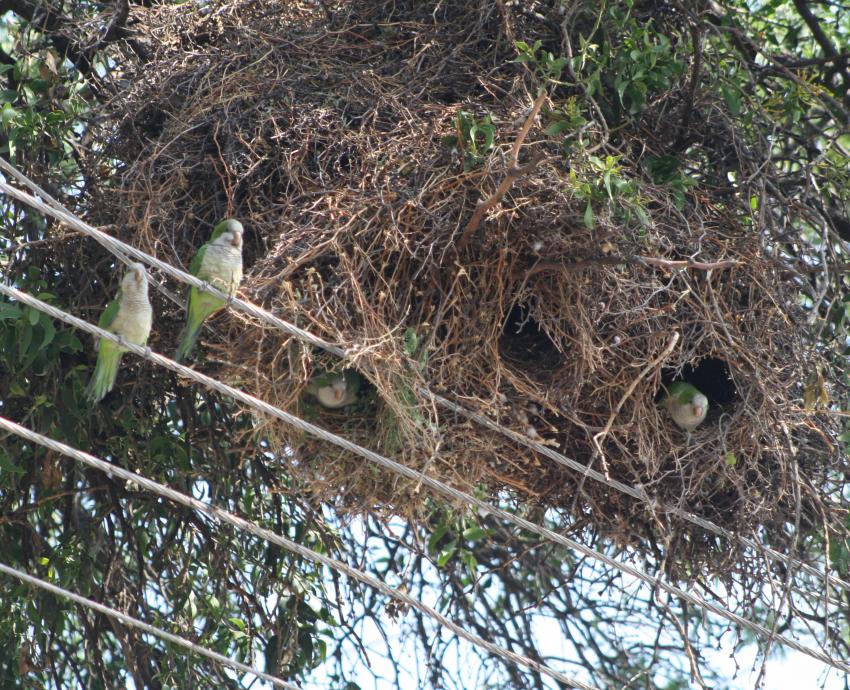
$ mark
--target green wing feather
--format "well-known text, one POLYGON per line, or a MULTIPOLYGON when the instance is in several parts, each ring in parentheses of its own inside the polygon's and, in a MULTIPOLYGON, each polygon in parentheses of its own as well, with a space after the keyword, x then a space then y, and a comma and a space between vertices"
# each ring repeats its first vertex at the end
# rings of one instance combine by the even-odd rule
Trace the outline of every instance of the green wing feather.
POLYGON ((200 273, 204 257, 208 244, 203 244, 205 245, 201 246, 193 258, 190 264, 190 273, 197 277, 200 273))
POLYGON ((225 220, 216 224, 214 227, 209 241, 213 242, 229 228, 229 223, 225 220))
POLYGON ((111 302, 108 305, 101 315, 97 325, 104 330, 109 330, 120 309, 120 302, 122 293, 119 288, 115 299, 111 302))

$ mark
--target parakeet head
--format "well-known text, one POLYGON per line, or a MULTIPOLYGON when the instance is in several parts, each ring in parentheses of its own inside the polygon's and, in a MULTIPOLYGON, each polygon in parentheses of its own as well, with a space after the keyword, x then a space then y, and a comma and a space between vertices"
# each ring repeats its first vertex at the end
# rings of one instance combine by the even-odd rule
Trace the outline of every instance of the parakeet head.
POLYGON ((332 392, 333 396, 336 401, 341 401, 344 397, 347 390, 347 383, 345 377, 341 377, 334 381, 331 385, 332 392))
POLYGON ((243 226, 240 221, 233 219, 225 219, 217 224, 214 228, 211 237, 211 242, 215 244, 225 245, 229 245, 241 250, 244 230, 243 226))
POLYGON ((129 264, 126 272, 122 279, 121 287, 123 292, 129 294, 146 294, 148 287, 148 277, 145 266, 137 262, 129 264))
POLYGON ((708 401, 706 396, 701 393, 697 393, 692 399, 690 403, 692 416, 701 422, 706 416, 708 408, 708 401))
POLYGON ((335 375, 332 381, 325 385, 318 388, 316 392, 316 396, 322 405, 332 408, 341 406, 346 398, 347 384, 344 376, 340 375, 335 375))
POLYGON ((322 406, 331 409, 341 408, 355 403, 358 398, 357 394, 359 386, 359 376, 353 370, 346 370, 342 372, 323 372, 313 378, 308 386, 307 391, 316 398, 322 406))
POLYGON ((677 382, 670 385, 668 394, 665 400, 665 404, 675 423, 682 428, 688 431, 695 429, 706 417, 709 405, 707 397, 692 385, 684 382, 677 382))

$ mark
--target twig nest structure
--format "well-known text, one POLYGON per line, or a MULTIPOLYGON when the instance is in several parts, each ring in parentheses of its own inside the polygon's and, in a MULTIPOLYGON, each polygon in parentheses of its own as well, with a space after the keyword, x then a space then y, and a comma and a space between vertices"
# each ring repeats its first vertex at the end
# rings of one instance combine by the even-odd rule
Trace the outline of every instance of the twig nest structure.
MULTIPOLYGON (((682 576, 700 562, 724 574, 741 567, 735 546, 657 508, 669 503, 782 549, 787 522, 819 523, 831 516, 818 497, 839 454, 831 421, 802 407, 803 387, 810 372, 825 365, 805 335, 796 279, 765 224, 770 199, 730 179, 746 180, 757 172, 760 143, 740 136, 717 93, 696 87, 689 100, 686 68, 634 113, 623 113, 616 133, 601 122, 602 95, 592 99, 567 76, 550 88, 513 161, 512 155, 542 84, 516 57, 514 39, 540 40, 557 54, 566 36, 574 41, 592 26, 593 14, 578 10, 566 17, 548 4, 387 2, 327 4, 282 2, 181 5, 132 10, 152 59, 128 80, 133 91, 118 128, 108 133, 115 156, 127 162, 104 214, 142 248, 184 266, 220 216, 240 217, 245 226, 245 276, 240 295, 354 353, 345 363, 234 313, 218 318, 202 345, 223 379, 466 491, 511 492, 518 502, 562 510, 565 524, 610 535, 661 559, 682 576), (620 481, 641 486, 658 501, 653 508, 570 471, 505 437, 437 407, 419 389, 424 386, 620 481), (348 366, 365 376, 357 403, 337 410, 320 409, 302 394, 314 371, 348 366), (709 417, 688 439, 657 403, 665 383, 689 379, 709 397, 709 417), (667 155, 685 162, 678 186, 651 173, 667 155), (467 232, 474 211, 525 165, 473 232, 467 232), (548 128, 552 121, 567 122, 567 134, 548 128), (689 108, 686 133, 675 130, 689 108)), ((404 513, 415 520, 426 499, 419 487, 276 424, 265 430, 294 473, 318 495, 354 510, 404 513)), ((678 36, 684 21, 668 8, 656 19, 678 36)))

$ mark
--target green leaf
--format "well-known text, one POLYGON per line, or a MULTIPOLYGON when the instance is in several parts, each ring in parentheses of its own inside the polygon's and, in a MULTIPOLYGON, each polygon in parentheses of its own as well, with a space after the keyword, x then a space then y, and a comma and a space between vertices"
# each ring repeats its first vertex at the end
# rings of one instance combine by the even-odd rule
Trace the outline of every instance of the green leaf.
POLYGON ((26 472, 24 469, 12 463, 8 455, 4 452, 0 452, 0 476, 4 472, 6 472, 18 475, 22 475, 26 472))
POLYGON ((737 458, 735 453, 731 452, 727 452, 725 460, 727 466, 734 467, 737 463, 737 458))
POLYGON ((428 544, 428 552, 434 552, 438 543, 446 533, 448 531, 448 527, 445 523, 441 523, 434 531, 429 539, 428 544))
POLYGON ((440 568, 444 567, 448 561, 452 558, 456 550, 454 541, 453 541, 445 547, 440 554, 437 560, 437 566, 440 568))
POLYGON ((460 558, 468 570, 470 575, 470 576, 474 577, 475 575, 478 563, 472 551, 463 550, 460 554, 460 558))
POLYGON ((634 210, 642 227, 646 228, 650 226, 650 220, 649 216, 645 210, 641 206, 637 205, 634 208, 634 210))
POLYGON ((73 352, 80 352, 84 349, 82 343, 72 330, 68 329, 60 332, 56 339, 57 346, 65 350, 73 352))
POLYGON ((571 129, 571 124, 565 120, 558 120, 547 127, 544 131, 544 133, 550 136, 557 136, 570 129, 571 129))
POLYGON ((589 229, 594 229, 594 214, 592 206, 589 199, 588 201, 584 215, 584 222, 585 226, 589 229))
POLYGON ((21 385, 19 382, 15 381, 11 383, 9 390, 9 395, 12 397, 27 397, 28 393, 21 385))
POLYGON ((4 126, 8 126, 18 115, 18 111, 14 108, 8 103, 4 103, 2 110, 0 112, 0 121, 4 126))
POLYGON ((551 62, 549 66, 550 70, 557 79, 559 77, 561 72, 568 62, 568 58, 564 57, 559 57, 551 62))
POLYGON ((23 325, 18 330, 18 351, 19 359, 21 360, 26 357, 32 340, 33 330, 29 325, 23 325))
POLYGON ((647 156, 645 160, 645 165, 655 183, 662 184, 669 182, 679 174, 680 160, 674 156, 667 155, 661 156, 647 156))
POLYGON ((404 344, 404 351, 407 356, 412 358, 415 357, 418 350, 419 342, 418 336, 415 329, 410 327, 405 330, 403 338, 404 344))
POLYGON ((21 308, 17 305, 4 302, 0 302, 0 321, 11 319, 18 320, 21 315, 21 308))
POLYGON ((736 116, 740 114, 741 110, 741 105, 740 94, 737 90, 725 85, 721 86, 721 90, 724 100, 732 115, 736 116))
POLYGON ((488 535, 488 530, 477 526, 475 527, 471 527, 467 529, 463 532, 463 536, 465 540, 471 541, 475 541, 480 539, 488 535))
POLYGON ((603 176, 603 181, 609 198, 612 202, 614 199, 612 190, 611 177, 611 171, 606 171, 603 176))
POLYGON ((47 348, 53 341, 56 333, 55 328, 51 319, 45 315, 42 315, 39 324, 43 334, 39 349, 43 350, 47 348))

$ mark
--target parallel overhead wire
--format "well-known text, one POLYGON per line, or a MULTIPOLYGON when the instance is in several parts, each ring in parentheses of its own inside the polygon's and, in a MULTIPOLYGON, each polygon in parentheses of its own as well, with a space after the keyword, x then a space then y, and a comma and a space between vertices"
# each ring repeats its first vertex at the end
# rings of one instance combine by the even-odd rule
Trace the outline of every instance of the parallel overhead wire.
MULTIPOLYGON (((151 265, 185 283, 214 295, 234 308, 272 325, 284 332, 310 344, 344 358, 351 355, 346 350, 294 325, 255 305, 222 292, 210 284, 188 273, 123 242, 80 220, 63 207, 55 208, 41 200, 11 186, 4 181, 0 181, 0 191, 94 238, 108 250, 123 260, 126 255, 151 265)), ((0 168, 11 173, 12 166, 0 157, 0 168)))
MULTIPOLYGON (((417 387, 419 393, 439 405, 507 437, 561 465, 645 503, 653 510, 672 515, 761 554, 768 559, 805 572, 831 585, 850 593, 850 582, 832 574, 824 572, 798 559, 781 553, 748 537, 736 534, 700 516, 672 504, 659 501, 649 495, 643 487, 634 487, 613 479, 489 418, 465 408, 423 387, 417 387)), ((123 259, 126 254, 151 265, 185 283, 213 294, 236 308, 276 328, 280 331, 345 359, 350 358, 357 353, 357 348, 342 348, 298 327, 251 303, 225 294, 204 281, 121 241, 87 224, 72 214, 16 168, 0 157, 0 168, 37 193, 44 196, 48 203, 0 181, 0 191, 92 237, 113 253, 123 259)))
POLYGON ((598 690, 578 680, 564 675, 545 665, 489 642, 469 632, 427 605, 409 595, 387 585, 377 578, 334 558, 322 554, 216 506, 211 505, 152 480, 33 431, 1 416, 0 428, 60 453, 112 476, 131 482, 143 489, 200 512, 222 523, 226 523, 312 561, 327 566, 363 583, 420 611, 461 637, 508 661, 549 676, 562 683, 585 690, 598 690))
POLYGON ((112 608, 0 562, 0 572, 45 590, 117 620, 127 626, 136 628, 174 644, 211 659, 217 663, 260 678, 286 690, 301 690, 298 686, 253 667, 234 660, 182 637, 158 628, 112 608))
POLYGON ((84 321, 14 288, 0 284, 0 292, 49 315, 101 338, 106 338, 140 357, 147 359, 292 426, 367 459, 384 468, 426 486, 456 501, 474 506, 484 513, 488 513, 557 544, 577 551, 641 581, 750 630, 762 638, 780 643, 850 674, 850 664, 833 658, 823 652, 807 647, 792 639, 774 632, 762 625, 749 620, 701 597, 664 581, 630 565, 619 562, 581 543, 513 514, 345 439, 255 397, 142 347, 126 342, 123 338, 84 321))

